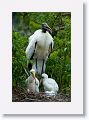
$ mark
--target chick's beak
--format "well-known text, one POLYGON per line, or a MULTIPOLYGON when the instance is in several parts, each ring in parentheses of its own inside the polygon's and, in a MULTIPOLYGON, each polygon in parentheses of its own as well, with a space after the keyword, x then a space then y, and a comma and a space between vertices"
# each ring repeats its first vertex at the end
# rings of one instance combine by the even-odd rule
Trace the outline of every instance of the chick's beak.
POLYGON ((36 73, 32 72, 32 76, 35 80, 35 74, 36 73))

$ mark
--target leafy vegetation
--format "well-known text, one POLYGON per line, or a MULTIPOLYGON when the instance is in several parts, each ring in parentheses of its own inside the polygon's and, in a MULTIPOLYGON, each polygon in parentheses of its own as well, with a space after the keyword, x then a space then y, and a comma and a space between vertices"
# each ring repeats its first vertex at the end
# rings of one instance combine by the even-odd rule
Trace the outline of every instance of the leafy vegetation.
POLYGON ((24 89, 26 85, 25 82, 25 78, 26 80, 27 76, 24 70, 24 68, 27 68, 27 63, 25 54, 25 50, 27 46, 28 42, 28 37, 32 34, 33 34, 35 30, 40 29, 40 27, 43 22, 47 22, 50 27, 51 27, 53 31, 52 35, 54 39, 54 48, 47 62, 46 72, 49 76, 50 77, 54 78, 57 82, 60 88, 60 92, 62 92, 66 94, 70 94, 71 90, 71 14, 66 12, 65 13, 61 12, 33 12, 29 13, 21 12, 13 12, 12 15, 12 22, 13 26, 12 37, 12 67, 13 83, 12 81, 13 89, 19 87, 24 89))

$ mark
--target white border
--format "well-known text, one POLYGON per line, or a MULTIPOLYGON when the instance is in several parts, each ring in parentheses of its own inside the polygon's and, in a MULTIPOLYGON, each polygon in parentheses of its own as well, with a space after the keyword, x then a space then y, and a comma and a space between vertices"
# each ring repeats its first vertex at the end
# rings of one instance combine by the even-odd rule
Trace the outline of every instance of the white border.
POLYGON ((3 0, 1 4, 0 2, 0 49, 1 53, 0 58, 0 81, 1 79, 0 86, 0 112, 4 114, 83 114, 83 7, 82 0, 66 0, 68 1, 62 0, 53 0, 49 1, 43 0, 13 0, 15 1, 9 0, 3 0), (51 11, 52 12, 71 12, 71 59, 71 79, 71 90, 72 94, 71 98, 71 102, 30 102, 12 102, 12 17, 12 12, 29 12, 27 11, 34 12, 43 12, 41 11, 47 12, 51 11))

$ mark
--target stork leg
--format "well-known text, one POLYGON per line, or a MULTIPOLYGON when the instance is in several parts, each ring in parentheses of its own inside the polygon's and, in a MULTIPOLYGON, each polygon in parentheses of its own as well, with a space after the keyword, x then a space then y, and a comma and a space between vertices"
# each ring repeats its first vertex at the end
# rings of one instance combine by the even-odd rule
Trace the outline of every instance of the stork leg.
POLYGON ((44 58, 43 60, 42 68, 41 75, 43 73, 44 65, 44 58))
POLYGON ((37 70, 37 57, 36 59, 36 72, 37 70))

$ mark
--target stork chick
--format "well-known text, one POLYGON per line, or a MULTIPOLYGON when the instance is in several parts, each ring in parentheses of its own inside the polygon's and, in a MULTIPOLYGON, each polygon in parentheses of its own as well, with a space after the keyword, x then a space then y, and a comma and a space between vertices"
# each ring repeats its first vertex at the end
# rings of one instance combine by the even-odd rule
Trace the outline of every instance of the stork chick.
POLYGON ((31 92, 35 93, 36 91, 38 94, 39 90, 39 81, 35 76, 35 70, 33 69, 30 70, 30 75, 26 80, 27 85, 27 89, 28 93, 31 92))
POLYGON ((48 78, 48 75, 44 73, 42 75, 42 83, 44 87, 44 90, 46 94, 51 96, 52 95, 56 95, 59 89, 58 85, 54 79, 50 78, 48 78))

